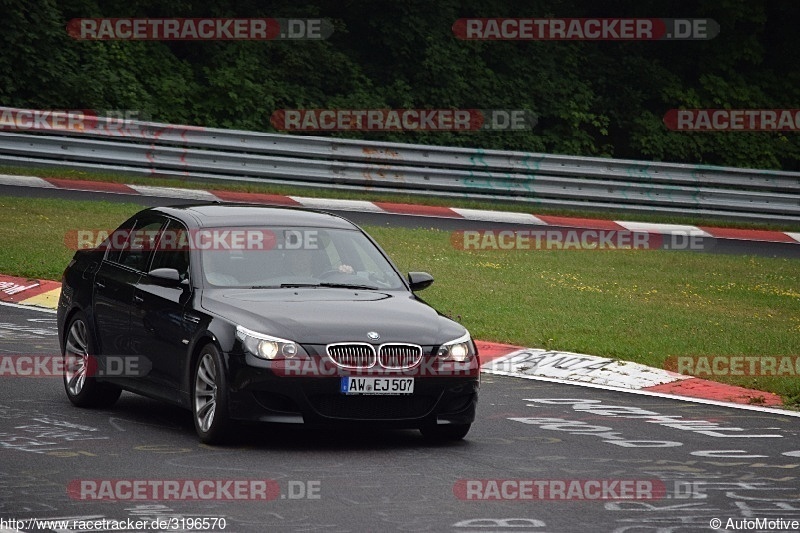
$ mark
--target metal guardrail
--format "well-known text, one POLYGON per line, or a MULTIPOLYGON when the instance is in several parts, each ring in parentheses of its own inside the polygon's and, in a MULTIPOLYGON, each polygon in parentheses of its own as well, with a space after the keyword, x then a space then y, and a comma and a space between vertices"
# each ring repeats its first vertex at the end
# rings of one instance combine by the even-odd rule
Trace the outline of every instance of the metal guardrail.
MULTIPOLYGON (((332 188, 380 190, 413 194, 523 202, 538 206, 583 209, 587 208, 695 216, 732 218, 768 222, 800 222, 800 173, 554 155, 286 135, 129 121, 120 129, 115 121, 100 118, 87 130, 64 128, 21 132, 8 130, 0 131, 0 165, 50 167, 111 171, 139 175, 288 184, 332 188)), ((0 107, 0 116, 6 110, 16 113, 27 111, 0 107)))

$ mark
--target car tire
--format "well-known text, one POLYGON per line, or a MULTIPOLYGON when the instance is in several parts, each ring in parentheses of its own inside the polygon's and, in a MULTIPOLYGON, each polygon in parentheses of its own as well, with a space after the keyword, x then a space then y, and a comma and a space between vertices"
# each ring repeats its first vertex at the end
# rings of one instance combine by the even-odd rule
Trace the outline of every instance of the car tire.
POLYGON ((63 380, 66 393, 70 401, 76 406, 86 408, 106 408, 112 406, 118 399, 122 392, 120 388, 110 384, 98 382, 93 375, 96 369, 96 361, 93 354, 97 353, 95 344, 86 317, 82 312, 78 312, 71 319, 67 328, 64 343, 62 347, 63 367, 63 380))
POLYGON ((420 428, 420 431, 425 438, 434 442, 449 442, 461 440, 465 438, 471 428, 471 424, 449 424, 447 425, 431 425, 420 428))
POLYGON ((228 439, 231 422, 229 417, 227 399, 227 384, 223 361, 219 351, 214 344, 207 344, 202 349, 195 365, 192 384, 192 411, 195 428, 199 438, 204 444, 219 444, 224 442, 228 439))

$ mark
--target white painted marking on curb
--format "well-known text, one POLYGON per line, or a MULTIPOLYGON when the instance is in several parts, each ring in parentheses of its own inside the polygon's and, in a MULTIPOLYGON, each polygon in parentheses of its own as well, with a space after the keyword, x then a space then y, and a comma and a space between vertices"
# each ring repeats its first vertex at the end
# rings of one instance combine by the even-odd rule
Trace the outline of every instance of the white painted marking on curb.
POLYGON ((598 384, 623 388, 640 389, 690 378, 693 376, 685 376, 665 370, 636 363, 583 354, 530 348, 518 350, 507 355, 493 360, 484 367, 490 370, 499 370, 521 376, 537 376, 598 384))
POLYGON ((704 399, 643 390, 632 389, 582 382, 578 382, 561 379, 538 376, 516 374, 502 371, 495 371, 481 370, 488 374, 549 382, 560 384, 570 385, 631 394, 675 400, 691 403, 695 403, 714 406, 782 415, 800 418, 800 411, 794 411, 750 405, 732 403, 715 400, 704 399))
POLYGON ((205 201, 213 201, 220 200, 216 196, 209 192, 204 190, 188 189, 165 187, 138 185, 127 184, 127 186, 133 189, 141 195, 150 196, 200 200, 205 201))
POLYGON ((693 236, 712 237, 712 235, 701 229, 695 226, 687 225, 652 223, 645 223, 625 221, 613 221, 631 231, 667 234, 675 234, 693 236))
POLYGON ((20 186, 42 188, 56 188, 54 185, 41 178, 32 176, 21 176, 0 174, 0 185, 20 186))
POLYGON ((373 203, 368 201, 335 199, 312 198, 295 196, 288 197, 298 202, 304 207, 316 209, 371 212, 386 213, 385 211, 373 203))
POLYGON ((547 223, 531 214, 523 213, 508 212, 459 208, 453 208, 450 209, 464 218, 470 220, 475 220, 491 222, 506 223, 516 223, 530 225, 548 225, 547 223))
POLYGON ((800 233, 790 232, 784 232, 786 235, 798 242, 800 242, 800 233))

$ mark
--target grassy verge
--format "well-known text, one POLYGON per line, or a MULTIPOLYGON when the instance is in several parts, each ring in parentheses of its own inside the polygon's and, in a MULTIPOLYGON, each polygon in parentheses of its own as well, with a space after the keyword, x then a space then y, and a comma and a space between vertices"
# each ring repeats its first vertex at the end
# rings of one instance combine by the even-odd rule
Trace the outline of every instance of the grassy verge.
POLYGON ((142 177, 101 172, 89 172, 66 169, 37 169, 0 166, 0 173, 18 175, 31 175, 54 178, 198 189, 210 189, 298 196, 390 202, 500 211, 532 213, 542 215, 663 223, 785 231, 800 231, 800 224, 776 224, 726 220, 721 219, 644 213, 632 213, 624 211, 567 209, 538 206, 534 203, 479 200, 468 198, 445 198, 428 195, 399 194, 377 190, 339 190, 326 188, 291 186, 272 184, 244 183, 238 184, 215 181, 196 181, 152 176, 142 177))
MULTIPOLYGON (((449 232, 380 227, 366 227, 404 270, 429 270, 438 281, 420 295, 441 311, 457 318, 479 339, 605 356, 662 367, 667 357, 689 355, 738 356, 775 356, 800 355, 800 269, 796 260, 657 251, 464 251, 452 248, 449 232)), ((58 279, 72 252, 63 245, 64 233, 71 229, 112 228, 140 208, 133 204, 32 199, 0 197, 0 272, 24 276, 58 279)), ((800 405, 800 377, 746 377, 719 380, 781 394, 788 404, 800 405)))

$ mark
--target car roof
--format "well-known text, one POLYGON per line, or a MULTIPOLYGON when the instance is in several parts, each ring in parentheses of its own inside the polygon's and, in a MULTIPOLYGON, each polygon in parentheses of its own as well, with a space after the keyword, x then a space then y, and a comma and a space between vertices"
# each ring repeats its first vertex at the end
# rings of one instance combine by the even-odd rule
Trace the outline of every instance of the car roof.
POLYGON ((177 218, 190 226, 199 227, 231 227, 254 226, 300 226, 351 229, 358 229, 353 223, 339 216, 328 213, 290 207, 281 207, 244 204, 236 204, 206 203, 152 208, 147 211, 158 212, 177 218))

